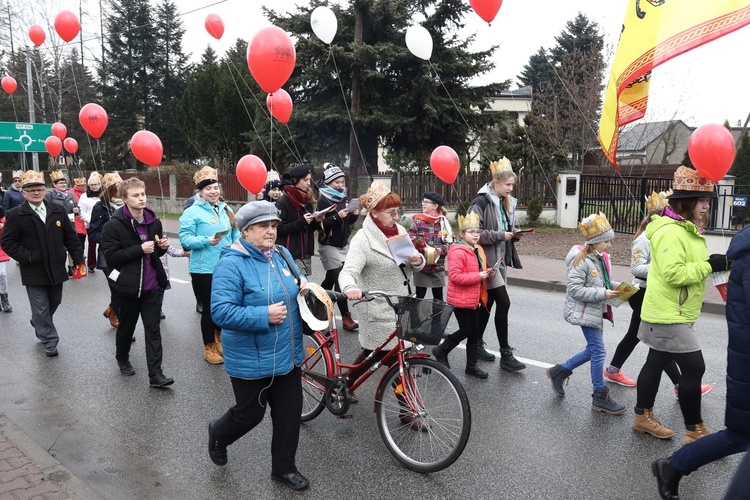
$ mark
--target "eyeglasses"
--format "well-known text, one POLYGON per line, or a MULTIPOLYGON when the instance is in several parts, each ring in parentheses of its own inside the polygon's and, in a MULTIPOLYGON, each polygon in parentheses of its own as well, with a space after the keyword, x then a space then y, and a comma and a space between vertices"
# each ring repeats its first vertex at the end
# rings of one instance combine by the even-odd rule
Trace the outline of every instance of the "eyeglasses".
POLYGON ((24 189, 24 192, 29 193, 33 193, 35 194, 42 193, 46 192, 44 188, 38 188, 36 189, 24 189))
POLYGON ((477 235, 481 234, 481 231, 477 229, 470 229, 463 231, 467 234, 477 235))
POLYGON ((438 204, 430 200, 426 199, 422 201, 422 205, 427 204, 437 205, 438 204))
POLYGON ((13 181, 14 183, 19 182, 21 182, 20 178, 14 178, 13 181))
POLYGON ((392 210, 387 210, 382 212, 393 218, 399 217, 401 215, 401 211, 398 209, 390 209, 392 210))

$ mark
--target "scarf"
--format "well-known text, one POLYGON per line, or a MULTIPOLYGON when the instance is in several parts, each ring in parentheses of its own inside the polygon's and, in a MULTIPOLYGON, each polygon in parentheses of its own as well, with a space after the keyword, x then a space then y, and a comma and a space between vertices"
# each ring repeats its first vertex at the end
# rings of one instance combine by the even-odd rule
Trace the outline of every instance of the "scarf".
POLYGON ((319 186, 319 192, 328 199, 334 203, 338 203, 344 200, 346 197, 347 192, 346 189, 338 190, 331 187, 327 185, 319 186))
POLYGON ((509 225, 507 215, 501 199, 494 191, 494 190, 490 188, 488 193, 491 200, 495 206, 497 210, 497 216, 499 225, 498 230, 505 232, 509 231, 509 225))
POLYGON ((386 238, 390 238, 398 235, 398 225, 396 224, 389 228, 383 225, 376 219, 372 217, 372 213, 370 213, 370 217, 376 226, 386 237, 386 238))
POLYGON ((95 191, 94 191, 89 188, 87 188, 86 193, 88 198, 98 198, 101 192, 101 188, 95 191))
MULTIPOLYGON (((661 216, 665 216, 673 219, 679 222, 693 222, 689 221, 680 215, 673 211, 669 205, 666 205, 660 214, 661 216)), ((705 229, 699 227, 698 230, 699 234, 703 234, 705 229)))
POLYGON ((109 202, 112 207, 116 209, 122 208, 124 206, 124 202, 122 199, 118 198, 111 198, 109 202))
POLYGON ((289 185, 285 185, 283 188, 292 205, 294 209, 298 212, 305 207, 307 200, 307 193, 293 186, 289 185))

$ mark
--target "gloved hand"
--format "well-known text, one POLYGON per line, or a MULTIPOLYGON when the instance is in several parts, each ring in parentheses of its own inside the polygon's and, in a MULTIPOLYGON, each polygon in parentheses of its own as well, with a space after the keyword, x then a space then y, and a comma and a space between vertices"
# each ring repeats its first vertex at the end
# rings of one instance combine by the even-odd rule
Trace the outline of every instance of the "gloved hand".
POLYGON ((728 260, 725 254, 711 254, 708 260, 713 272, 718 272, 726 270, 730 268, 728 260))

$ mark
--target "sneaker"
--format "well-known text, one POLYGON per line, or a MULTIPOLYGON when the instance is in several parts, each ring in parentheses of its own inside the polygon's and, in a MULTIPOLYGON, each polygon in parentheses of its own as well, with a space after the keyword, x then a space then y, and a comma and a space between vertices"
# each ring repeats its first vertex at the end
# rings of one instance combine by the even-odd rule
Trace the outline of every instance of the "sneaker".
POLYGON ((478 350, 478 359, 484 361, 490 362, 494 362, 496 358, 495 355, 486 350, 484 342, 480 342, 478 350))
POLYGON ((204 346, 204 356, 207 362, 211 364, 223 364, 224 361, 222 356, 215 350, 214 346, 215 342, 204 346))
POLYGON ((625 406, 614 401, 609 394, 609 387, 602 390, 596 390, 592 395, 592 410, 612 414, 623 414, 626 408, 625 406))
MULTIPOLYGON (((702 396, 706 394, 712 390, 714 386, 712 385, 714 384, 704 384, 702 385, 701 386, 701 394, 702 396)), ((674 389, 675 396, 679 401, 679 398, 678 389, 674 389)))
POLYGON ((209 444, 208 449, 209 455, 213 463, 220 466, 226 465, 228 461, 227 452, 227 447, 220 444, 214 437, 214 428, 216 421, 208 423, 208 430, 209 444))
POLYGON ((644 409, 642 414, 634 413, 634 419, 632 429, 636 432, 649 434, 659 439, 671 439, 674 435, 673 431, 661 425, 653 413, 653 409, 644 409))
POLYGON ((135 371, 132 365, 129 361, 130 360, 117 360, 118 365, 120 370, 122 374, 127 376, 131 376, 135 375, 135 371))
POLYGON ((627 377, 621 369, 615 373, 610 373, 605 368, 604 373, 604 377, 605 381, 609 381, 623 386, 630 387, 634 387, 637 385, 636 381, 627 377))

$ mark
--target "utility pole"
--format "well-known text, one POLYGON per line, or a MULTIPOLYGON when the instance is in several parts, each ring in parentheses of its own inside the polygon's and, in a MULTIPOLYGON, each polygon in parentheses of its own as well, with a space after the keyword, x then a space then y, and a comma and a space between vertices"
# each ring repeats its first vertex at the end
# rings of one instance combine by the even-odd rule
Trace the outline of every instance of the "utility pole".
MULTIPOLYGON (((35 123, 35 112, 33 94, 32 74, 31 59, 31 50, 27 46, 25 50, 26 54, 26 70, 28 95, 29 115, 29 123, 35 123)), ((33 170, 39 172, 39 162, 38 153, 32 153, 32 162, 33 170)))
MULTIPOLYGON (((361 79, 361 74, 359 68, 355 65, 352 77, 351 112, 352 124, 350 132, 349 159, 350 191, 352 199, 359 195, 358 186, 358 167, 360 159, 360 150, 358 143, 354 122, 359 113, 360 105, 361 79)), ((354 0, 354 7, 355 21, 354 38, 355 54, 360 50, 363 44, 363 26, 364 8, 362 0, 354 0)))

